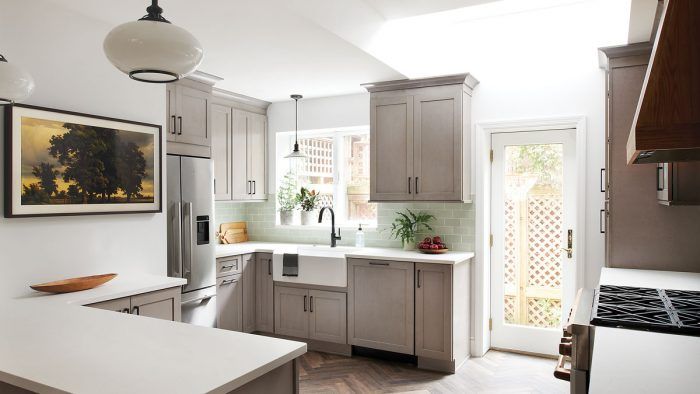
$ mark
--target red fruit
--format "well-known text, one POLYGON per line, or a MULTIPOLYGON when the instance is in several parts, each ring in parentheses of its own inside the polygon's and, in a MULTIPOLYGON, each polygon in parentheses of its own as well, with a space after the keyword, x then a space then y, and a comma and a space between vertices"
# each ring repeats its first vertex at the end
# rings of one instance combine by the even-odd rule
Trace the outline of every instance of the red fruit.
POLYGON ((438 244, 442 243, 442 240, 440 236, 436 236, 432 238, 432 243, 438 244))
POLYGON ((438 249, 440 248, 439 245, 435 244, 431 244, 430 247, 430 249, 438 249))

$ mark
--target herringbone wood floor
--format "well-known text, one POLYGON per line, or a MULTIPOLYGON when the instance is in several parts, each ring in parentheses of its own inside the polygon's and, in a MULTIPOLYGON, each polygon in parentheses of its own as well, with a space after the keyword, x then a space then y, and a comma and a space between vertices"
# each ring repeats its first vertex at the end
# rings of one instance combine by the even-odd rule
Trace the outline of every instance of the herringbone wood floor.
POLYGON ((471 358, 456 374, 452 375, 420 370, 409 364, 355 356, 353 358, 310 351, 300 358, 300 392, 305 393, 359 393, 382 392, 444 393, 568 393, 568 383, 555 379, 552 374, 556 361, 554 360, 495 351, 491 350, 483 358, 471 358))

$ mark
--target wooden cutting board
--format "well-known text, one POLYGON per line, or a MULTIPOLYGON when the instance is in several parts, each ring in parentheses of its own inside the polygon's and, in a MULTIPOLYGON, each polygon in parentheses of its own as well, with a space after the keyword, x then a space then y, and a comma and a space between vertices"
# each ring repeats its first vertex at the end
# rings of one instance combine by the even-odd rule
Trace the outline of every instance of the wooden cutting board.
POLYGON ((227 223, 221 223, 219 231, 219 237, 222 243, 227 244, 246 242, 249 240, 247 232, 247 226, 246 222, 229 222, 227 223))

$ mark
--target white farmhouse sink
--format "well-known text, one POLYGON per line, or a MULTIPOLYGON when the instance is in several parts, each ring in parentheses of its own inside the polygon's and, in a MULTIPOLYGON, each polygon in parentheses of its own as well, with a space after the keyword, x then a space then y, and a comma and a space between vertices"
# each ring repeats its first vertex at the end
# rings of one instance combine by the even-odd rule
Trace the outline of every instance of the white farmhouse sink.
POLYGON ((343 287, 347 287, 347 263, 345 254, 356 250, 356 248, 346 247, 310 246, 301 246, 294 248, 275 250, 273 254, 273 280, 279 282, 283 282, 326 286, 343 287), (299 256, 299 263, 298 276, 294 277, 287 276, 283 276, 283 253, 297 253, 299 256))

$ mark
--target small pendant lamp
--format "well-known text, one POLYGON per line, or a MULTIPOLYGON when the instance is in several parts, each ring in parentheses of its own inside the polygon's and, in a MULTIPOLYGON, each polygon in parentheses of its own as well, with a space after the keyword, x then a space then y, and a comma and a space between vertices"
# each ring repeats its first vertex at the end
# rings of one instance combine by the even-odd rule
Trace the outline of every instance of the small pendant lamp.
POLYGON ((302 95, 296 94, 289 96, 295 100, 295 141, 293 151, 284 158, 301 159, 305 159, 308 157, 304 153, 300 151, 298 141, 298 100, 302 98, 302 95))
POLYGON ((35 85, 34 80, 28 72, 14 64, 8 62, 4 56, 0 53, 0 105, 12 104, 25 99, 33 92, 35 85))

